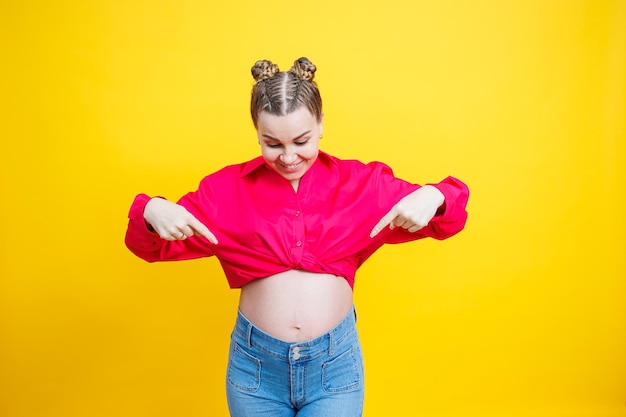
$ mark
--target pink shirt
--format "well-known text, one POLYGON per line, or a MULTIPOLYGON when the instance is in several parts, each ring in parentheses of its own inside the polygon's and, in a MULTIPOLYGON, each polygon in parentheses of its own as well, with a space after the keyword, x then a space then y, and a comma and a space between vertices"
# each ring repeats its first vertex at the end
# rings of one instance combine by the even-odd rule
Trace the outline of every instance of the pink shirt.
POLYGON ((401 228, 383 230, 374 238, 369 238, 369 233, 382 217, 403 197, 420 187, 395 177, 388 166, 378 161, 366 164, 353 160, 341 160, 321 151, 319 157, 300 180, 298 191, 295 192, 290 182, 266 165, 262 156, 241 164, 228 166, 204 178, 196 191, 184 195, 178 202, 213 232, 219 241, 218 245, 213 245, 201 236, 192 236, 185 240, 165 241, 147 227, 142 213, 150 197, 144 194, 137 195, 131 207, 125 242, 128 248, 139 257, 150 262, 189 259, 216 255, 232 288, 238 288, 254 280, 292 269, 343 276, 353 288, 356 270, 383 244, 404 242, 429 237, 444 239, 453 235, 463 229, 467 216, 465 209, 468 197, 468 188, 459 180, 449 177, 434 185, 445 195, 444 206, 425 228, 412 234, 401 228))

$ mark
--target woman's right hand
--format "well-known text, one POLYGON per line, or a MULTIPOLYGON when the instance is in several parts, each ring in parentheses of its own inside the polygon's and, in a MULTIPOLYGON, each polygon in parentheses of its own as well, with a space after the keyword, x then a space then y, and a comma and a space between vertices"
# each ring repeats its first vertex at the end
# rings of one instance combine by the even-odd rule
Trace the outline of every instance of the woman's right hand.
POLYGON ((196 218, 184 207, 164 199, 156 197, 150 200, 146 205, 144 211, 144 219, 159 235, 163 239, 171 241, 176 240, 185 240, 188 236, 199 235, 204 237, 212 243, 217 244, 218 242, 214 234, 202 223, 196 218))

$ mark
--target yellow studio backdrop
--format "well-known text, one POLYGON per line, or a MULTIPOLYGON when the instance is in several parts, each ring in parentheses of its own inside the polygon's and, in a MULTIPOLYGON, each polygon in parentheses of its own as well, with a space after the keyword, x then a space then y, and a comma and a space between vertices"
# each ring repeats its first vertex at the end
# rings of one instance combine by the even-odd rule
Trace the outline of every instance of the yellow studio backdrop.
POLYGON ((325 101, 325 135, 321 148, 340 157, 385 161, 401 177, 421 184, 456 175, 471 187, 467 229, 448 241, 422 241, 382 248, 359 272, 355 292, 366 365, 366 416, 503 416, 626 417, 626 266, 624 258, 626 167, 626 2, 589 0, 340 2, 325 0, 313 3, 233 1, 5 1, 0 2, 1 65, 0 302, 0 415, 4 417, 90 417, 227 416, 224 384, 229 334, 235 317, 238 292, 229 290, 216 259, 150 265, 134 257, 123 245, 128 206, 138 192, 175 198, 196 187, 203 175, 260 154, 248 112, 252 63, 267 57, 286 70, 297 57, 308 56, 318 67, 317 79, 325 101))

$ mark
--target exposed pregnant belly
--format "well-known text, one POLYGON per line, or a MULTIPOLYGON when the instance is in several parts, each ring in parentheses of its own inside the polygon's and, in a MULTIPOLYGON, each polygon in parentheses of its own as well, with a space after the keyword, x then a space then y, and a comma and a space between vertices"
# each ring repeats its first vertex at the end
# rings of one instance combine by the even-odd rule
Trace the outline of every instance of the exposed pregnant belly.
POLYGON ((353 303, 353 294, 352 290, 344 278, 328 274, 320 274, 295 270, 291 270, 265 278, 256 280, 244 286, 241 290, 239 307, 242 313, 257 327, 276 338, 290 342, 296 342, 311 339, 321 335, 332 329, 351 310, 353 303))

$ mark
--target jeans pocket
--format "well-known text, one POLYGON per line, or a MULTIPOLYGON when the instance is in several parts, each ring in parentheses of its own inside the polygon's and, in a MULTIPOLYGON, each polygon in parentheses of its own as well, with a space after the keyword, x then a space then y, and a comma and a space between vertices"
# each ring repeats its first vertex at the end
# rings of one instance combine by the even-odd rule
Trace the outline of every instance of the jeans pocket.
POLYGON ((354 353, 354 348, 352 348, 322 365, 322 386, 324 391, 328 393, 349 391, 358 389, 362 378, 358 359, 354 353))
POLYGON ((233 387, 241 391, 248 392, 255 392, 260 385, 261 361, 246 351, 236 343, 233 343, 233 348, 231 349, 227 372, 227 380, 233 387))

